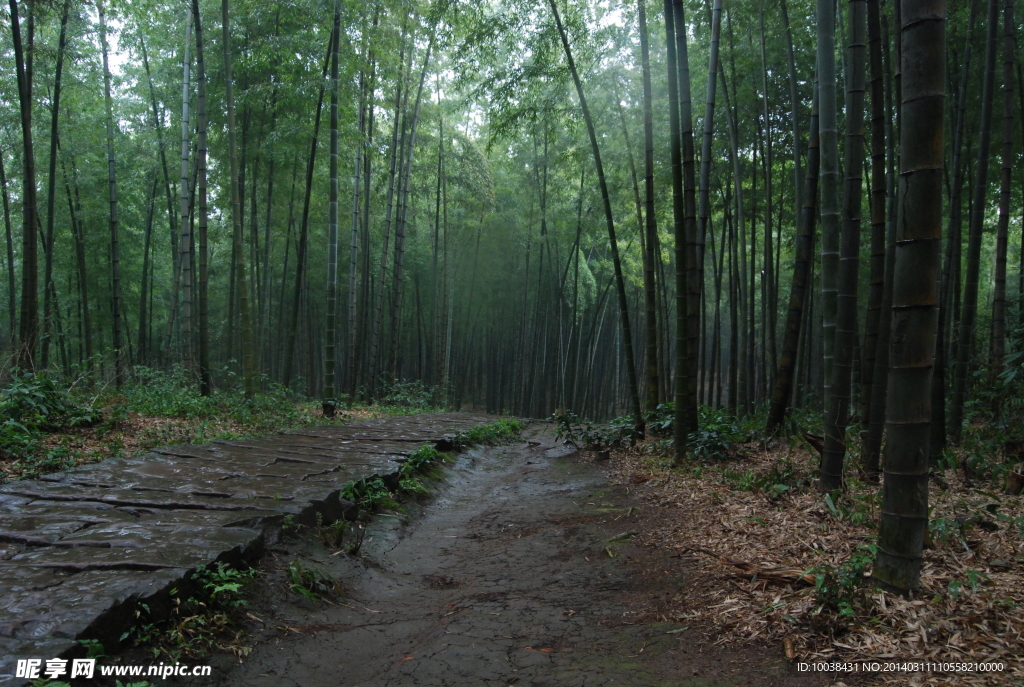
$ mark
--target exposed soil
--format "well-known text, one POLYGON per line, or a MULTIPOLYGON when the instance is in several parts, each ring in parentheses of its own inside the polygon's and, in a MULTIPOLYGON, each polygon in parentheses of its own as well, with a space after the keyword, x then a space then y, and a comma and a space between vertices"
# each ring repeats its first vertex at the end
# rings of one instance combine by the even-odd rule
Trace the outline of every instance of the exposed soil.
MULTIPOLYGON (((285 686, 511 685, 541 687, 585 685, 814 687, 833 684, 836 676, 796 672, 777 644, 719 644, 714 628, 694 623, 677 609, 691 580, 689 561, 630 541, 658 518, 625 485, 611 486, 600 463, 585 462, 568 447, 556 445, 550 426, 534 424, 524 432, 523 443, 505 447, 473 449, 459 456, 421 504, 407 504, 407 514, 378 516, 369 524, 359 557, 330 551, 313 535, 275 545, 261 563, 264 572, 247 609, 250 653, 241 660, 227 654, 212 657, 213 677, 190 682, 170 679, 162 684, 285 686), (292 561, 333 575, 345 589, 332 603, 308 601, 289 589, 286 570, 292 561)), ((126 663, 153 662, 130 654, 121 658, 126 663)))

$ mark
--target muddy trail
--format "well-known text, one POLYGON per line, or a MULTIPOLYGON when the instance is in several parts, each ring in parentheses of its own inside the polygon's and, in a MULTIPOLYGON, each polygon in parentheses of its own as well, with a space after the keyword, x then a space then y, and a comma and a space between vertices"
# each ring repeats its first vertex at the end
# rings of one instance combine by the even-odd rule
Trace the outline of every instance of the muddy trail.
MULTIPOLYGON (((244 643, 252 649, 242 660, 224 653, 211 658, 213 677, 167 680, 161 684, 332 687, 338 685, 366 687, 511 685, 537 687, 607 685, 716 687, 730 685, 806 687, 833 684, 827 675, 798 674, 776 645, 716 646, 714 629, 659 613, 687 582, 686 560, 654 557, 629 539, 645 526, 645 511, 624 486, 610 486, 601 467, 555 441, 551 425, 533 424, 524 431, 521 443, 500 447, 477 447, 458 455, 431 487, 431 495, 405 504, 404 515, 378 515, 368 524, 358 557, 332 551, 310 534, 279 542, 262 558, 262 573, 248 604, 244 643), (331 602, 312 602, 289 590, 288 567, 296 560, 307 569, 324 570, 341 583, 344 591, 331 602)), ((127 655, 124 663, 140 662, 127 655)))

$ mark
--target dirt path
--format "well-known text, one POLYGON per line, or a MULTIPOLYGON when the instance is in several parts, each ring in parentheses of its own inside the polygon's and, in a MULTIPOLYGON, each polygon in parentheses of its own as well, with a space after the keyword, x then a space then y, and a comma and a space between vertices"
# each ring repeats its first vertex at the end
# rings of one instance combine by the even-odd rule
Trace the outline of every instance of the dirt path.
POLYGON ((679 561, 653 560, 626 538, 612 538, 643 527, 644 516, 625 489, 609 487, 600 468, 557 446, 548 426, 532 425, 524 434, 524 443, 506 447, 475 449, 461 455, 430 498, 401 517, 377 517, 368 531, 360 557, 334 556, 311 538, 289 541, 272 548, 263 563, 264 573, 249 610, 263 624, 251 621, 251 654, 241 663, 226 655, 213 659, 213 679, 203 677, 201 685, 246 685, 255 687, 516 685, 536 687, 611 685, 712 687, 729 685, 804 686, 832 684, 825 676, 797 675, 775 647, 713 647, 704 628, 688 625, 685 618, 649 622, 660 601, 671 597, 687 579, 679 561), (294 560, 329 571, 345 586, 345 606, 309 602, 288 590, 284 572, 294 560))

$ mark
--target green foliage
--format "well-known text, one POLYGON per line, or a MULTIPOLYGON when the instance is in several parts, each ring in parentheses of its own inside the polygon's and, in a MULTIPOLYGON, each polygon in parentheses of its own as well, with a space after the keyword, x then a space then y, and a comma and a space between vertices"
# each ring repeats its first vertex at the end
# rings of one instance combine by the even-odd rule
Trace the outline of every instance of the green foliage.
POLYGON ((95 659, 102 658, 106 656, 104 645, 99 640, 93 639, 81 639, 77 641, 82 647, 86 649, 86 657, 95 659))
POLYGON ((410 476, 422 470, 438 459, 441 455, 431 444, 425 444, 409 455, 399 471, 404 476, 410 476))
POLYGON ((345 534, 349 527, 349 523, 343 519, 339 519, 327 525, 323 525, 323 516, 319 511, 316 515, 317 524, 315 530, 316 536, 326 548, 333 549, 337 549, 342 546, 345 534))
POLYGON ((457 448, 472 445, 493 445, 514 440, 521 432, 525 425, 517 420, 502 418, 491 423, 474 427, 457 435, 453 442, 457 448))
POLYGON ((385 509, 399 509, 398 505, 393 498, 382 478, 374 476, 351 482, 342 489, 341 494, 344 498, 368 510, 373 511, 385 509))
POLYGON ((427 385, 420 381, 399 380, 389 384, 385 383, 378 402, 380 405, 389 406, 418 411, 425 411, 433 408, 433 400, 441 396, 438 387, 427 385))
POLYGON ((0 392, 0 417, 5 418, 0 425, 0 459, 12 460, 12 472, 23 479, 33 479, 45 474, 65 470, 75 465, 74 455, 63 439, 54 445, 45 441, 45 433, 94 425, 103 415, 89 404, 81 403, 51 377, 44 373, 34 374, 14 370, 10 384, 0 392))
POLYGON ((873 523, 880 501, 879 493, 866 491, 856 487, 837 496, 826 494, 824 498, 824 503, 827 509, 838 519, 859 526, 873 523))
POLYGON ((292 561, 287 568, 289 589, 312 602, 318 601, 326 594, 334 592, 340 595, 342 591, 340 583, 327 573, 321 570, 305 567, 300 561, 292 561))
POLYGON ((733 489, 743 491, 755 491, 764 493, 771 499, 777 499, 793 490, 800 488, 809 484, 807 476, 798 466, 788 459, 783 459, 771 467, 768 473, 758 474, 753 469, 743 472, 727 469, 722 472, 722 480, 733 489))
POLYGON ((198 658, 218 650, 229 649, 239 653, 247 653, 248 649, 239 645, 243 633, 236 628, 234 616, 246 603, 242 596, 245 587, 255 579, 256 570, 239 570, 228 566, 221 561, 212 566, 198 565, 190 579, 195 592, 184 600, 177 590, 171 590, 173 605, 170 618, 163 620, 152 620, 150 608, 145 604, 139 604, 136 613, 136 623, 120 640, 132 639, 138 644, 149 649, 155 658, 165 656, 174 662, 183 657, 198 658))
POLYGON ((962 591, 965 584, 970 587, 972 591, 977 591, 980 585, 990 581, 990 577, 985 573, 981 571, 967 570, 965 573, 966 580, 950 580, 947 588, 949 596, 954 600, 958 599, 962 591))
POLYGON ((646 419, 648 431, 655 435, 670 435, 673 430, 675 407, 675 402, 665 402, 657 405, 656 409, 648 415, 646 419))
POLYGON ((0 393, 0 417, 5 417, 30 430, 48 430, 86 426, 93 424, 99 419, 98 411, 90 407, 81 405, 71 395, 68 390, 59 385, 56 380, 44 372, 35 373, 13 370, 11 382, 0 393))
POLYGON ((100 412, 89 405, 81 404, 65 389, 45 373, 25 373, 15 370, 10 383, 0 393, 0 418, 4 418, 0 426, 0 459, 14 460, 13 470, 24 478, 33 478, 73 466, 74 462, 66 445, 48 446, 43 440, 45 432, 93 425, 101 416, 100 412))
POLYGON ((742 434, 735 418, 724 409, 705 406, 700 406, 698 418, 698 430, 688 435, 689 447, 692 455, 699 460, 708 461, 725 459, 732 447, 733 443, 741 439, 742 434))
POLYGON ((823 565, 812 568, 810 572, 815 576, 815 597, 820 609, 848 618, 855 616, 858 606, 865 600, 866 574, 870 569, 878 547, 873 544, 860 544, 850 558, 837 568, 830 565, 823 565))
POLYGON ((301 407, 302 396, 276 383, 269 383, 266 390, 246 400, 242 387, 234 386, 223 389, 214 389, 209 396, 202 396, 199 388, 187 370, 178 366, 167 372, 144 367, 136 367, 131 382, 122 389, 124 410, 144 415, 199 420, 232 420, 246 427, 247 431, 256 434, 264 434, 284 427, 310 424, 313 420, 301 407))
POLYGON ((570 411, 558 411, 549 419, 557 424, 557 436, 561 439, 565 439, 588 449, 599 449, 620 446, 627 442, 633 445, 637 438, 633 418, 629 416, 618 417, 606 423, 592 423, 583 421, 574 413, 570 411))

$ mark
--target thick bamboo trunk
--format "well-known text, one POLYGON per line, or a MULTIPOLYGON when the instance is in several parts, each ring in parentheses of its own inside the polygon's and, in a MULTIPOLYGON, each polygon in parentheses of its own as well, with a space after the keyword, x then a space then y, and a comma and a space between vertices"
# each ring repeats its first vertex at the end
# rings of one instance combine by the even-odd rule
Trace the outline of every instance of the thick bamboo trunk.
POLYGON ((198 211, 198 278, 197 283, 199 310, 198 360, 199 364, 200 389, 202 396, 209 396, 212 389, 209 343, 210 337, 209 322, 208 269, 208 214, 207 153, 206 79, 202 27, 200 13, 199 0, 192 0, 191 13, 194 20, 196 47, 197 106, 196 194, 196 204, 198 211))
POLYGON ((849 61, 846 100, 846 123, 845 180, 838 297, 832 383, 825 423, 825 443, 820 470, 819 490, 829 492, 843 487, 843 466, 846 449, 846 436, 851 398, 852 371, 857 333, 857 291, 859 272, 861 209, 861 193, 863 186, 865 61, 867 43, 867 0, 849 0, 850 40, 848 51, 849 61))
MULTIPOLYGON (((337 404, 335 389, 337 288, 338 232, 338 166, 339 144, 338 138, 339 74, 339 41, 335 41, 331 54, 330 78, 331 89, 330 112, 330 139, 328 225, 326 305, 326 329, 324 363, 324 375, 322 391, 322 408, 325 417, 333 417, 337 404)), ((339 0, 335 0, 332 32, 336 35, 340 34, 341 9, 339 0)))
POLYGON ((835 50, 835 12, 833 0, 817 0, 817 68, 819 87, 819 118, 821 153, 821 277, 822 293, 824 404, 828 403, 831 393, 832 376, 838 295, 840 232, 838 137, 835 50))
POLYGON ((923 545, 928 524, 928 449, 930 414, 930 384, 936 332, 939 278, 941 269, 941 204, 935 201, 942 195, 945 80, 945 9, 943 0, 901 0, 901 26, 905 79, 902 84, 899 198, 892 314, 891 369, 889 379, 889 402, 886 418, 888 435, 877 554, 872 576, 881 587, 905 594, 919 587, 923 545))
POLYGON ((643 86, 644 160, 645 216, 644 302, 645 308, 646 353, 646 402, 648 412, 655 411, 661 394, 659 386, 658 334, 656 313, 657 307, 655 285, 655 247, 657 243, 657 226, 655 205, 653 116, 649 47, 645 0, 638 0, 638 11, 641 48, 641 59, 643 86))

